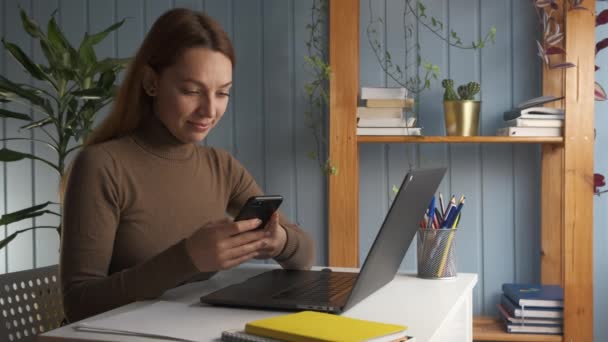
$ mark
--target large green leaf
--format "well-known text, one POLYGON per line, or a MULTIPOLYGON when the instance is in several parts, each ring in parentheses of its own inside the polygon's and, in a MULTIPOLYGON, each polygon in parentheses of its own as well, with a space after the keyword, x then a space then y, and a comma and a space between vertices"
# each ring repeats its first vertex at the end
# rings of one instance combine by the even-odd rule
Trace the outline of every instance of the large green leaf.
POLYGON ((45 126, 54 122, 54 119, 50 117, 48 117, 41 120, 36 121, 24 126, 20 127, 20 129, 31 129, 45 126))
POLYGON ((48 24, 47 31, 49 42, 52 47, 56 50, 61 57, 61 63, 63 67, 77 68, 77 65, 74 64, 78 62, 78 54, 74 47, 71 45, 60 29, 56 22, 54 17, 51 17, 48 24))
POLYGON ((44 73, 41 68, 30 59, 18 46, 3 39, 2 38, 2 42, 4 46, 17 61, 35 78, 39 80, 46 81, 53 83, 49 76, 44 73))
POLYGON ((5 214, 0 217, 0 225, 6 225, 23 220, 24 219, 35 217, 43 215, 47 213, 57 214, 53 212, 48 210, 41 210, 49 205, 54 203, 49 201, 44 203, 10 213, 5 214))
POLYGON ((100 99, 107 96, 109 92, 108 90, 101 88, 88 88, 90 89, 85 89, 71 92, 72 95, 83 99, 100 99))
POLYGON ((8 244, 9 243, 16 238, 19 233, 20 232, 14 232, 6 238, 2 240, 0 240, 0 249, 1 249, 7 246, 8 244))
POLYGON ((36 92, 35 90, 30 89, 26 89, 15 83, 0 75, 0 96, 5 97, 15 96, 15 95, 24 99, 44 110, 48 115, 53 115, 53 110, 48 99, 38 96, 41 91, 36 92))
POLYGON ((125 19, 122 20, 112 25, 103 30, 98 33, 85 37, 81 45, 89 45, 93 46, 99 43, 105 39, 107 35, 113 31, 117 30, 119 28, 124 24, 125 20, 125 19))
POLYGON ((94 69, 94 73, 102 73, 111 70, 117 72, 127 67, 127 66, 132 60, 132 58, 105 58, 97 63, 94 69))
POLYGON ((25 159, 29 159, 41 161, 59 172, 59 167, 49 161, 31 154, 19 152, 5 148, 1 148, 0 151, 0 162, 12 162, 19 161, 25 159))
POLYGON ((0 108, 0 117, 17 119, 19 120, 28 121, 32 121, 32 118, 28 115, 11 111, 3 109, 0 108))
POLYGON ((103 89, 107 91, 110 91, 111 87, 113 86, 116 79, 116 75, 115 72, 109 70, 104 72, 103 72, 99 78, 97 83, 97 87, 103 89))
POLYGON ((42 38, 46 37, 44 35, 37 24, 30 18, 29 18, 24 10, 20 8, 20 13, 22 24, 25 30, 31 37, 36 38, 42 38))

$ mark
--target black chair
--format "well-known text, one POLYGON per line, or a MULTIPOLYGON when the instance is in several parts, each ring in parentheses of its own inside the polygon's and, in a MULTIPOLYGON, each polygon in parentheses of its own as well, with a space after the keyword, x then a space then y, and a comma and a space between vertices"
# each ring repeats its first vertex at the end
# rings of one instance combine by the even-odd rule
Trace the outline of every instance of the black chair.
POLYGON ((59 280, 59 270, 58 265, 0 275, 0 341, 35 341, 36 335, 59 327, 64 318, 63 308, 59 280))

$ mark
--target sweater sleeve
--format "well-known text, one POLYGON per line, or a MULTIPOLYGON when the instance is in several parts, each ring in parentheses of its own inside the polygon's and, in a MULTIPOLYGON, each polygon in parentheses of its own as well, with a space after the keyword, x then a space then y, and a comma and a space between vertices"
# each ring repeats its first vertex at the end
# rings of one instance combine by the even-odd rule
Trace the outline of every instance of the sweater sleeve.
POLYGON ((62 227, 62 238, 60 258, 60 271, 65 313, 68 320, 72 322, 139 300, 154 298, 159 296, 166 290, 174 287, 198 274, 197 270, 187 252, 183 240, 170 247, 152 258, 136 266, 111 274, 109 272, 113 251, 114 241, 119 223, 121 210, 120 175, 117 164, 101 146, 92 146, 82 151, 73 164, 70 172, 63 204, 62 227))
MULTIPOLYGON (((282 252, 274 258, 283 268, 292 269, 310 269, 314 261, 314 243, 309 234, 305 232, 302 228, 286 219, 286 218, 280 211, 279 223, 285 228, 287 235, 287 239, 286 244, 282 252)), ((263 193, 249 172, 233 157, 229 153, 221 151, 223 155, 222 159, 226 165, 226 174, 228 174, 231 183, 230 188, 230 196, 228 204, 228 211, 230 215, 235 216, 243 205, 244 205, 249 197, 254 196, 262 195, 263 193)))

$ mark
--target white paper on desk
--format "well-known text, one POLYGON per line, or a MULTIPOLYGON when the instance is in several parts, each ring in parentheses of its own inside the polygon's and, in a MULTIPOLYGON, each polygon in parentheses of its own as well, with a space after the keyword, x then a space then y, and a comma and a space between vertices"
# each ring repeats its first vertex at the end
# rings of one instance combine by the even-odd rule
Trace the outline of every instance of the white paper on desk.
POLYGON ((152 304, 127 312, 122 313, 106 318, 99 319, 81 323, 76 325, 74 329, 82 331, 106 332, 115 334, 132 335, 157 338, 170 340, 193 341, 201 341, 201 337, 204 336, 204 327, 200 324, 201 316, 193 312, 196 308, 183 303, 163 301, 159 301, 152 304))

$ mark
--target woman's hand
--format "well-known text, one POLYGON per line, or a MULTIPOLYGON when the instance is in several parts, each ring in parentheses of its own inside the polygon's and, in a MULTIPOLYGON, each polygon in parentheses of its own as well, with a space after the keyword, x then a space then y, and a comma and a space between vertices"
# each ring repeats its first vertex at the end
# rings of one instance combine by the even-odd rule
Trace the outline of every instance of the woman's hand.
MULTIPOLYGON (((196 267, 202 272, 212 272, 231 268, 256 257, 261 257, 268 254, 268 248, 267 244, 271 241, 277 245, 278 234, 275 228, 271 230, 267 229, 263 230, 252 231, 260 225, 261 221, 258 219, 252 219, 235 222, 228 218, 209 223, 198 230, 190 237, 186 241, 186 248, 196 267), (268 234, 269 230, 276 233, 268 234), (274 235, 276 238, 269 238, 274 235)), ((278 218, 275 224, 278 225, 278 218)))
POLYGON ((284 248, 287 241, 287 234, 285 230, 279 223, 279 216, 278 212, 275 212, 270 219, 267 224, 264 230, 265 234, 265 246, 258 251, 260 253, 255 257, 258 259, 264 259, 273 258, 279 255, 284 248))

